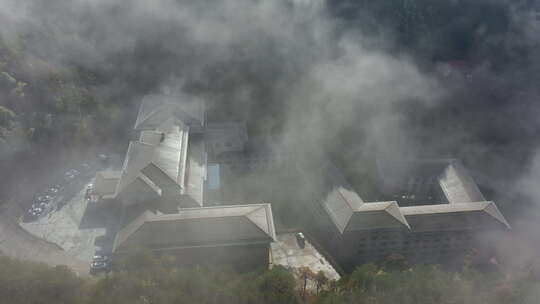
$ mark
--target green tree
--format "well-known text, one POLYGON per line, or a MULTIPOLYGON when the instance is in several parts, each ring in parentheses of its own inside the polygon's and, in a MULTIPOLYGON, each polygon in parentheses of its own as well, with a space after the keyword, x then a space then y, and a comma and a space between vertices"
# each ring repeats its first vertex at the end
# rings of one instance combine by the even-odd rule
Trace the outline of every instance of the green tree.
POLYGON ((295 280, 291 271, 279 265, 263 273, 257 280, 257 285, 260 296, 261 303, 298 303, 298 297, 295 288, 295 280))
POLYGON ((393 253, 385 257, 385 258, 382 262, 382 268, 386 271, 403 271, 407 269, 408 267, 406 259, 402 255, 393 253))
POLYGON ((345 279, 348 289, 357 289, 363 291, 367 291, 372 285, 374 281, 375 276, 378 271, 377 267, 373 264, 365 264, 355 269, 353 273, 349 277, 345 279))
POLYGON ((82 295, 84 288, 84 280, 78 277, 70 270, 66 266, 49 267, 43 264, 34 263, 14 260, 6 257, 0 257, 0 298, 13 304, 56 303, 82 303, 82 295))
POLYGON ((0 127, 2 127, 9 128, 9 127, 11 123, 14 119, 16 115, 15 114, 14 112, 7 108, 2 106, 0 106, 0 127))
POLYGON ((306 298, 307 286, 308 281, 312 279, 315 275, 310 268, 306 267, 301 267, 298 269, 298 273, 302 283, 301 298, 305 301, 306 298))
POLYGON ((325 286, 328 281, 328 279, 325 274, 322 270, 321 270, 317 272, 314 278, 316 283, 316 290, 318 296, 320 290, 325 286))

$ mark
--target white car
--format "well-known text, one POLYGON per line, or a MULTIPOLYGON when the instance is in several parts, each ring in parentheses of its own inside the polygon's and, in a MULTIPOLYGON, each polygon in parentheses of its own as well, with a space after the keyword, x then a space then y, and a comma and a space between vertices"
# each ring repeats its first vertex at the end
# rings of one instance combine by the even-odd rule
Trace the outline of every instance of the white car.
POLYGON ((300 248, 303 249, 305 248, 305 237, 303 233, 301 232, 299 232, 295 234, 297 242, 300 248))

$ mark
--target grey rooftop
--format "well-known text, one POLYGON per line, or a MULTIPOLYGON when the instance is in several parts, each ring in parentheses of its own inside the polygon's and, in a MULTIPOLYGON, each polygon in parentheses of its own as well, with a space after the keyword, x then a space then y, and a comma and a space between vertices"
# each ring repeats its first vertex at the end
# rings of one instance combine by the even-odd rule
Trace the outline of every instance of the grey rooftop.
POLYGON ((182 209, 178 214, 157 214, 147 211, 130 223, 116 235, 114 247, 115 252, 131 245, 141 245, 158 250, 195 247, 220 246, 268 242, 274 241, 276 237, 271 208, 270 204, 253 204, 249 205, 239 205, 182 209))
POLYGON ((471 177, 461 163, 456 160, 447 160, 443 166, 437 161, 427 163, 428 172, 439 174, 439 182, 447 195, 449 203, 401 207, 395 201, 379 202, 364 202, 360 196, 355 192, 338 169, 330 163, 320 165, 323 170, 317 171, 315 181, 312 170, 303 168, 300 170, 308 182, 313 184, 312 188, 320 191, 321 203, 334 225, 342 234, 353 231, 380 229, 393 229, 397 228, 413 231, 473 230, 471 229, 510 228, 509 224, 493 202, 486 201, 471 177))
POLYGON ((134 141, 130 143, 123 166, 120 180, 116 189, 116 196, 124 191, 133 192, 143 191, 146 192, 154 192, 159 196, 169 196, 180 195, 185 187, 186 171, 187 149, 189 134, 189 128, 177 126, 169 133, 164 133, 152 131, 142 131, 140 141, 134 141))
POLYGON ((168 125, 175 124, 176 121, 179 121, 190 126, 195 130, 204 126, 205 122, 205 116, 204 101, 195 97, 189 97, 181 95, 162 95, 148 95, 144 97, 138 114, 134 128, 137 130, 158 130, 168 125))

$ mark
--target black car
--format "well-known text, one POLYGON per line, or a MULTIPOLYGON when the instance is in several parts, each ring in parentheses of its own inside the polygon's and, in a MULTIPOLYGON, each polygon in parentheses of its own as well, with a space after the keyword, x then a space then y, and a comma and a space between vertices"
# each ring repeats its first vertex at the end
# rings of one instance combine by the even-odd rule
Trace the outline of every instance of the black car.
POLYGON ((108 261, 93 261, 91 264, 90 268, 90 272, 91 274, 95 274, 99 272, 108 272, 110 269, 110 262, 108 261))
POLYGON ((49 196, 40 196, 33 202, 31 206, 28 210, 27 212, 27 216, 31 219, 36 219, 38 218, 49 211, 53 208, 52 202, 53 198, 49 196))

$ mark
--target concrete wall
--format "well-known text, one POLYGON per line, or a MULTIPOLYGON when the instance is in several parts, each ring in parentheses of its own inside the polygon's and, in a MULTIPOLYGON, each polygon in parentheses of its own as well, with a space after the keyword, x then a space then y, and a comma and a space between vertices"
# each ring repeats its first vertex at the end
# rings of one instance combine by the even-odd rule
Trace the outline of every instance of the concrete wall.
POLYGON ((389 255, 396 253, 401 255, 407 259, 410 263, 443 263, 454 262, 460 259, 472 249, 476 244, 474 241, 474 232, 470 231, 445 231, 423 232, 413 232, 397 230, 383 230, 364 232, 357 232, 347 233, 343 235, 336 235, 332 242, 333 246, 332 249, 338 261, 345 270, 352 270, 355 266, 371 262, 376 262, 382 260, 389 255))

